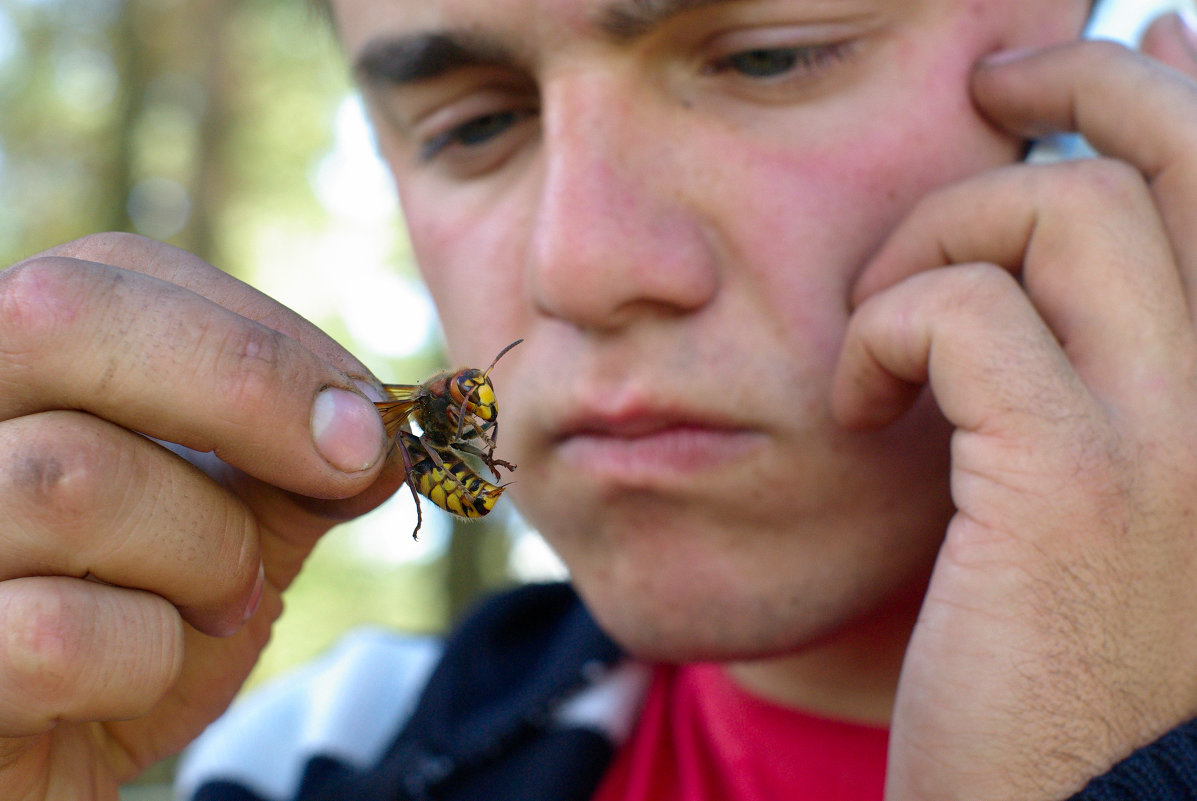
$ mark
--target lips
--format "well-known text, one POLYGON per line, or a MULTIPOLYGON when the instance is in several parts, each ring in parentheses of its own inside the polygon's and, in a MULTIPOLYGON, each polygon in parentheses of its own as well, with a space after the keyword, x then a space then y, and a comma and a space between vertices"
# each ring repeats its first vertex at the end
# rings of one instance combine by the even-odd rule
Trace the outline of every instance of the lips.
POLYGON ((596 411, 577 415, 563 424, 556 439, 556 455, 567 467, 581 472, 594 480, 644 487, 698 474, 739 459, 761 444, 762 433, 716 415, 677 409, 654 409, 646 407, 615 412, 596 411))

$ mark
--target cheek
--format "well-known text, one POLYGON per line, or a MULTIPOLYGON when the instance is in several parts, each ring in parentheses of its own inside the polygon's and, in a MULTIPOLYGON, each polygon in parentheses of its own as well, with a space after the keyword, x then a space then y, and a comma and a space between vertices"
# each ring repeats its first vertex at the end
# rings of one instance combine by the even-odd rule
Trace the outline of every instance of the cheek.
POLYGON ((453 258, 455 244, 461 241, 463 232, 469 230, 465 215, 437 204, 414 202, 405 206, 405 215, 414 255, 423 277, 443 317, 455 294, 453 290, 470 279, 453 266, 457 263, 453 258))
MULTIPOLYGON (((738 245, 742 264, 755 265, 759 279, 781 290, 768 296, 792 303, 842 301, 859 270, 918 199, 934 189, 1017 158, 1021 144, 991 127, 971 106, 966 85, 971 57, 911 71, 905 83, 884 86, 850 108, 829 112, 816 127, 782 129, 782 136, 757 141, 751 149, 739 144, 740 160, 723 174, 714 196, 723 211, 710 211, 736 228, 727 238, 738 245), (812 290, 830 294, 812 298, 812 290), (778 265, 793 265, 792 269, 777 269, 778 265)), ((737 152, 736 137, 711 145, 714 152, 737 152)))
POLYGON ((452 206, 435 203, 412 203, 405 213, 415 258, 437 309, 450 349, 456 353, 485 353, 500 344, 525 335, 524 308, 521 304, 523 272, 520 268, 524 258, 516 235, 527 212, 505 197, 492 197, 474 204, 467 199, 452 206))
POLYGON ((691 133, 691 144, 708 152, 735 155, 695 162, 715 165, 703 184, 689 192, 718 232, 713 238, 724 251, 728 285, 736 288, 727 303, 738 304, 732 316, 763 321, 756 330, 762 351, 790 354, 791 381, 811 389, 806 398, 820 409, 850 313, 848 299, 856 277, 893 228, 921 197, 936 188, 1017 158, 1019 143, 991 128, 970 105, 966 85, 971 60, 959 54, 954 62, 942 61, 842 105, 780 121, 765 134, 707 127, 704 142, 691 133), (919 97, 920 114, 908 113, 919 97))

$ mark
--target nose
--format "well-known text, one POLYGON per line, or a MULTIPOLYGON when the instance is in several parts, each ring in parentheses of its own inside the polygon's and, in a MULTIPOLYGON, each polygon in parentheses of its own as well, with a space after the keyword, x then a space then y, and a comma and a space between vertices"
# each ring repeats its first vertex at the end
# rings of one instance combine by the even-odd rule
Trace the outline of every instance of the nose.
POLYGON ((719 276, 704 217, 691 202, 690 182, 676 151, 678 142, 668 141, 669 126, 664 115, 653 112, 642 91, 601 78, 573 76, 544 87, 541 118, 543 171, 530 245, 531 285, 540 311, 584 329, 615 329, 644 314, 674 314, 692 311, 706 305, 718 290, 719 276))

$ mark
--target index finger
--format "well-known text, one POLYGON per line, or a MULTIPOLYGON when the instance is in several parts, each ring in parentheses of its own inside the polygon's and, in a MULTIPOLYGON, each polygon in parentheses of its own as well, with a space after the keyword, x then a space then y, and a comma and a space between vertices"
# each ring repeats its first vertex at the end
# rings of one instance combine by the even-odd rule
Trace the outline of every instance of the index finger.
POLYGON ((980 63, 973 78, 974 98, 981 109, 997 124, 1018 135, 1031 138, 1058 131, 1078 131, 1102 154, 1127 162, 1140 171, 1148 181, 1178 258, 1192 305, 1197 289, 1197 227, 1191 224, 1197 217, 1197 85, 1182 73, 1113 42, 1081 42, 1023 53, 1000 53, 980 63))
POLYGON ((344 498, 364 489, 374 477, 383 452, 384 436, 380 418, 349 377, 288 336, 169 281, 107 264, 52 256, 37 258, 0 274, 0 420, 52 409, 83 409, 126 428, 199 451, 212 451, 236 468, 272 484, 306 495, 344 498))
POLYGON ((255 321, 289 337, 320 358, 353 378, 374 383, 368 369, 323 330, 273 298, 212 265, 191 253, 171 245, 141 236, 117 232, 91 235, 47 250, 41 256, 57 256, 112 265, 153 276, 195 293, 245 318, 255 321))

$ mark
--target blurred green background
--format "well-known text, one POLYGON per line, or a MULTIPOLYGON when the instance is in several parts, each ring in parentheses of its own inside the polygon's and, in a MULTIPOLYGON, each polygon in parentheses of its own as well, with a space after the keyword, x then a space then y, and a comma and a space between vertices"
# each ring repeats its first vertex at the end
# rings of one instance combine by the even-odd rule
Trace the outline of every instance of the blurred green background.
MULTIPOLYGON (((361 110, 328 23, 303 0, 0 0, 0 267, 88 233, 112 230, 136 232, 184 247, 286 303, 333 335, 385 381, 413 383, 444 366, 435 318, 413 267, 390 180, 377 160, 361 110)), ((511 582, 560 575, 563 570, 540 540, 503 506, 486 523, 455 525, 427 502, 420 542, 411 541, 414 513, 411 497, 404 491, 374 513, 330 533, 286 597, 287 609, 249 687, 323 651, 348 628, 366 622, 414 632, 442 631, 480 592, 511 582)), ((167 798, 170 764, 159 766, 124 794, 127 801, 167 798)))

